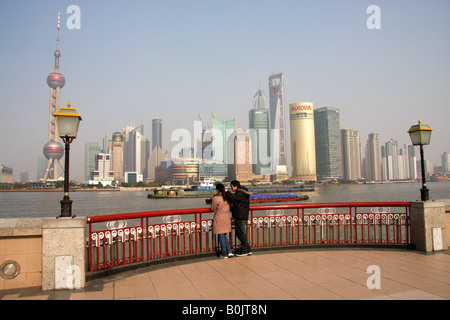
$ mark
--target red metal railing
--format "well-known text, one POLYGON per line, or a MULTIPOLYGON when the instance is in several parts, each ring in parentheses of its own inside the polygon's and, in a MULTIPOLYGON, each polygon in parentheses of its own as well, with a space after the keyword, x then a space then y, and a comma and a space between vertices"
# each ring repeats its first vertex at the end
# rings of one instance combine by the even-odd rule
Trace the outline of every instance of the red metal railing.
MULTIPOLYGON (((250 207, 250 216, 247 226, 247 235, 252 248, 262 248, 317 245, 355 244, 370 245, 409 245, 409 214, 410 202, 365 202, 363 203, 337 203, 254 205, 250 207)), ((209 208, 186 209, 143 212, 87 217, 89 232, 88 250, 89 256, 89 270, 94 271, 110 269, 118 266, 149 261, 154 261, 170 257, 196 255, 218 251, 218 242, 211 229, 213 216, 209 208), (106 228, 101 224, 106 222, 106 228)), ((238 246, 233 229, 229 236, 231 246, 236 249, 238 246)))

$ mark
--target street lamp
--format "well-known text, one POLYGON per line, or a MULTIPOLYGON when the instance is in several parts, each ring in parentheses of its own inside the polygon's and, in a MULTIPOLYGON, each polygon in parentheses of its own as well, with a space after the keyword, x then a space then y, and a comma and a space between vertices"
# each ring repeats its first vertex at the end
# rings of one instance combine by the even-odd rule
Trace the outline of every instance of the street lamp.
POLYGON ((427 145, 430 144, 432 128, 428 125, 420 123, 422 122, 419 120, 417 125, 412 125, 408 132, 410 136, 412 142, 415 146, 419 145, 420 147, 421 164, 422 178, 421 201, 429 201, 429 191, 426 185, 426 176, 425 171, 424 160, 423 145, 427 145))
POLYGON ((71 108, 71 105, 69 101, 67 108, 62 107, 54 114, 56 119, 56 125, 58 130, 58 134, 65 144, 65 156, 64 197, 61 201, 61 217, 71 217, 72 201, 69 197, 69 165, 70 143, 76 138, 80 121, 82 120, 80 116, 75 108, 71 108))

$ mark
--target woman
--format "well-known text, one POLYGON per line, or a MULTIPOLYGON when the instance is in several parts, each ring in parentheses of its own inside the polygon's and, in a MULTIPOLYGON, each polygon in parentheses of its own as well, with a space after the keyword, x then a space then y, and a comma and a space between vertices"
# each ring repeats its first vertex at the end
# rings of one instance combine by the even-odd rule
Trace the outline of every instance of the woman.
POLYGON ((213 234, 218 234, 219 241, 222 251, 222 255, 219 257, 225 259, 229 257, 233 256, 232 251, 227 238, 226 234, 231 232, 231 228, 230 205, 226 198, 226 192, 225 188, 223 184, 220 183, 216 185, 216 192, 213 198, 212 202, 211 209, 214 213, 213 228, 213 234))

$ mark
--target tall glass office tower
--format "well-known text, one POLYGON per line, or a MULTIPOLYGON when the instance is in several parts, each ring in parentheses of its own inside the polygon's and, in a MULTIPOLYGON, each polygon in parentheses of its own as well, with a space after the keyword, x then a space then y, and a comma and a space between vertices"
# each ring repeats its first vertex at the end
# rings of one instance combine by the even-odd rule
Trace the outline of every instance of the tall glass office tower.
POLYGON ((96 164, 96 160, 95 158, 97 154, 101 153, 101 148, 98 144, 97 142, 86 142, 85 145, 85 150, 84 171, 84 180, 87 184, 89 182, 88 181, 92 179, 92 173, 95 169, 96 164))
POLYGON ((270 121, 271 135, 273 136, 272 149, 272 166, 274 169, 279 165, 287 165, 286 156, 285 133, 284 96, 284 85, 283 72, 269 76, 269 89, 270 111, 270 121))
POLYGON ((236 118, 230 120, 226 120, 214 114, 212 116, 212 159, 216 160, 222 163, 227 163, 227 141, 230 136, 236 129, 237 125, 236 118))
POLYGON ((337 179, 341 177, 341 165, 340 132, 340 126, 339 109, 327 107, 325 107, 314 110, 315 139, 316 157, 316 165, 317 175, 320 180, 337 179))
POLYGON ((154 150, 155 146, 159 146, 162 150, 162 120, 160 119, 153 119, 152 122, 152 151, 154 150))
POLYGON ((260 86, 254 97, 253 109, 249 110, 249 130, 252 142, 252 147, 253 163, 252 167, 253 173, 258 175, 263 174, 270 174, 271 157, 270 146, 270 126, 269 111, 267 107, 267 97, 260 86))

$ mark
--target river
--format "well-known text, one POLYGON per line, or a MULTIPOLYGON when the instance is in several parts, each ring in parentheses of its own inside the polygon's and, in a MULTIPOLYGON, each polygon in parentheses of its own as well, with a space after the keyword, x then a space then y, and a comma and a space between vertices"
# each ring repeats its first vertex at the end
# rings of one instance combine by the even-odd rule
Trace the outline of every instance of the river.
MULTIPOLYGON (((90 216, 110 214, 172 209, 206 207, 204 198, 180 199, 148 199, 146 191, 96 191, 94 192, 71 192, 70 197, 73 202, 72 215, 81 216, 90 216)), ((300 195, 307 194, 310 199, 302 203, 355 202, 380 201, 415 201, 420 199, 420 183, 409 183, 369 184, 355 185, 324 185, 316 186, 315 191, 300 193, 300 195)), ((60 202, 63 196, 62 192, 0 192, 0 218, 47 217, 55 217, 60 215, 60 202)), ((428 187, 430 191, 430 200, 450 199, 450 181, 442 182, 429 182, 428 187)))

